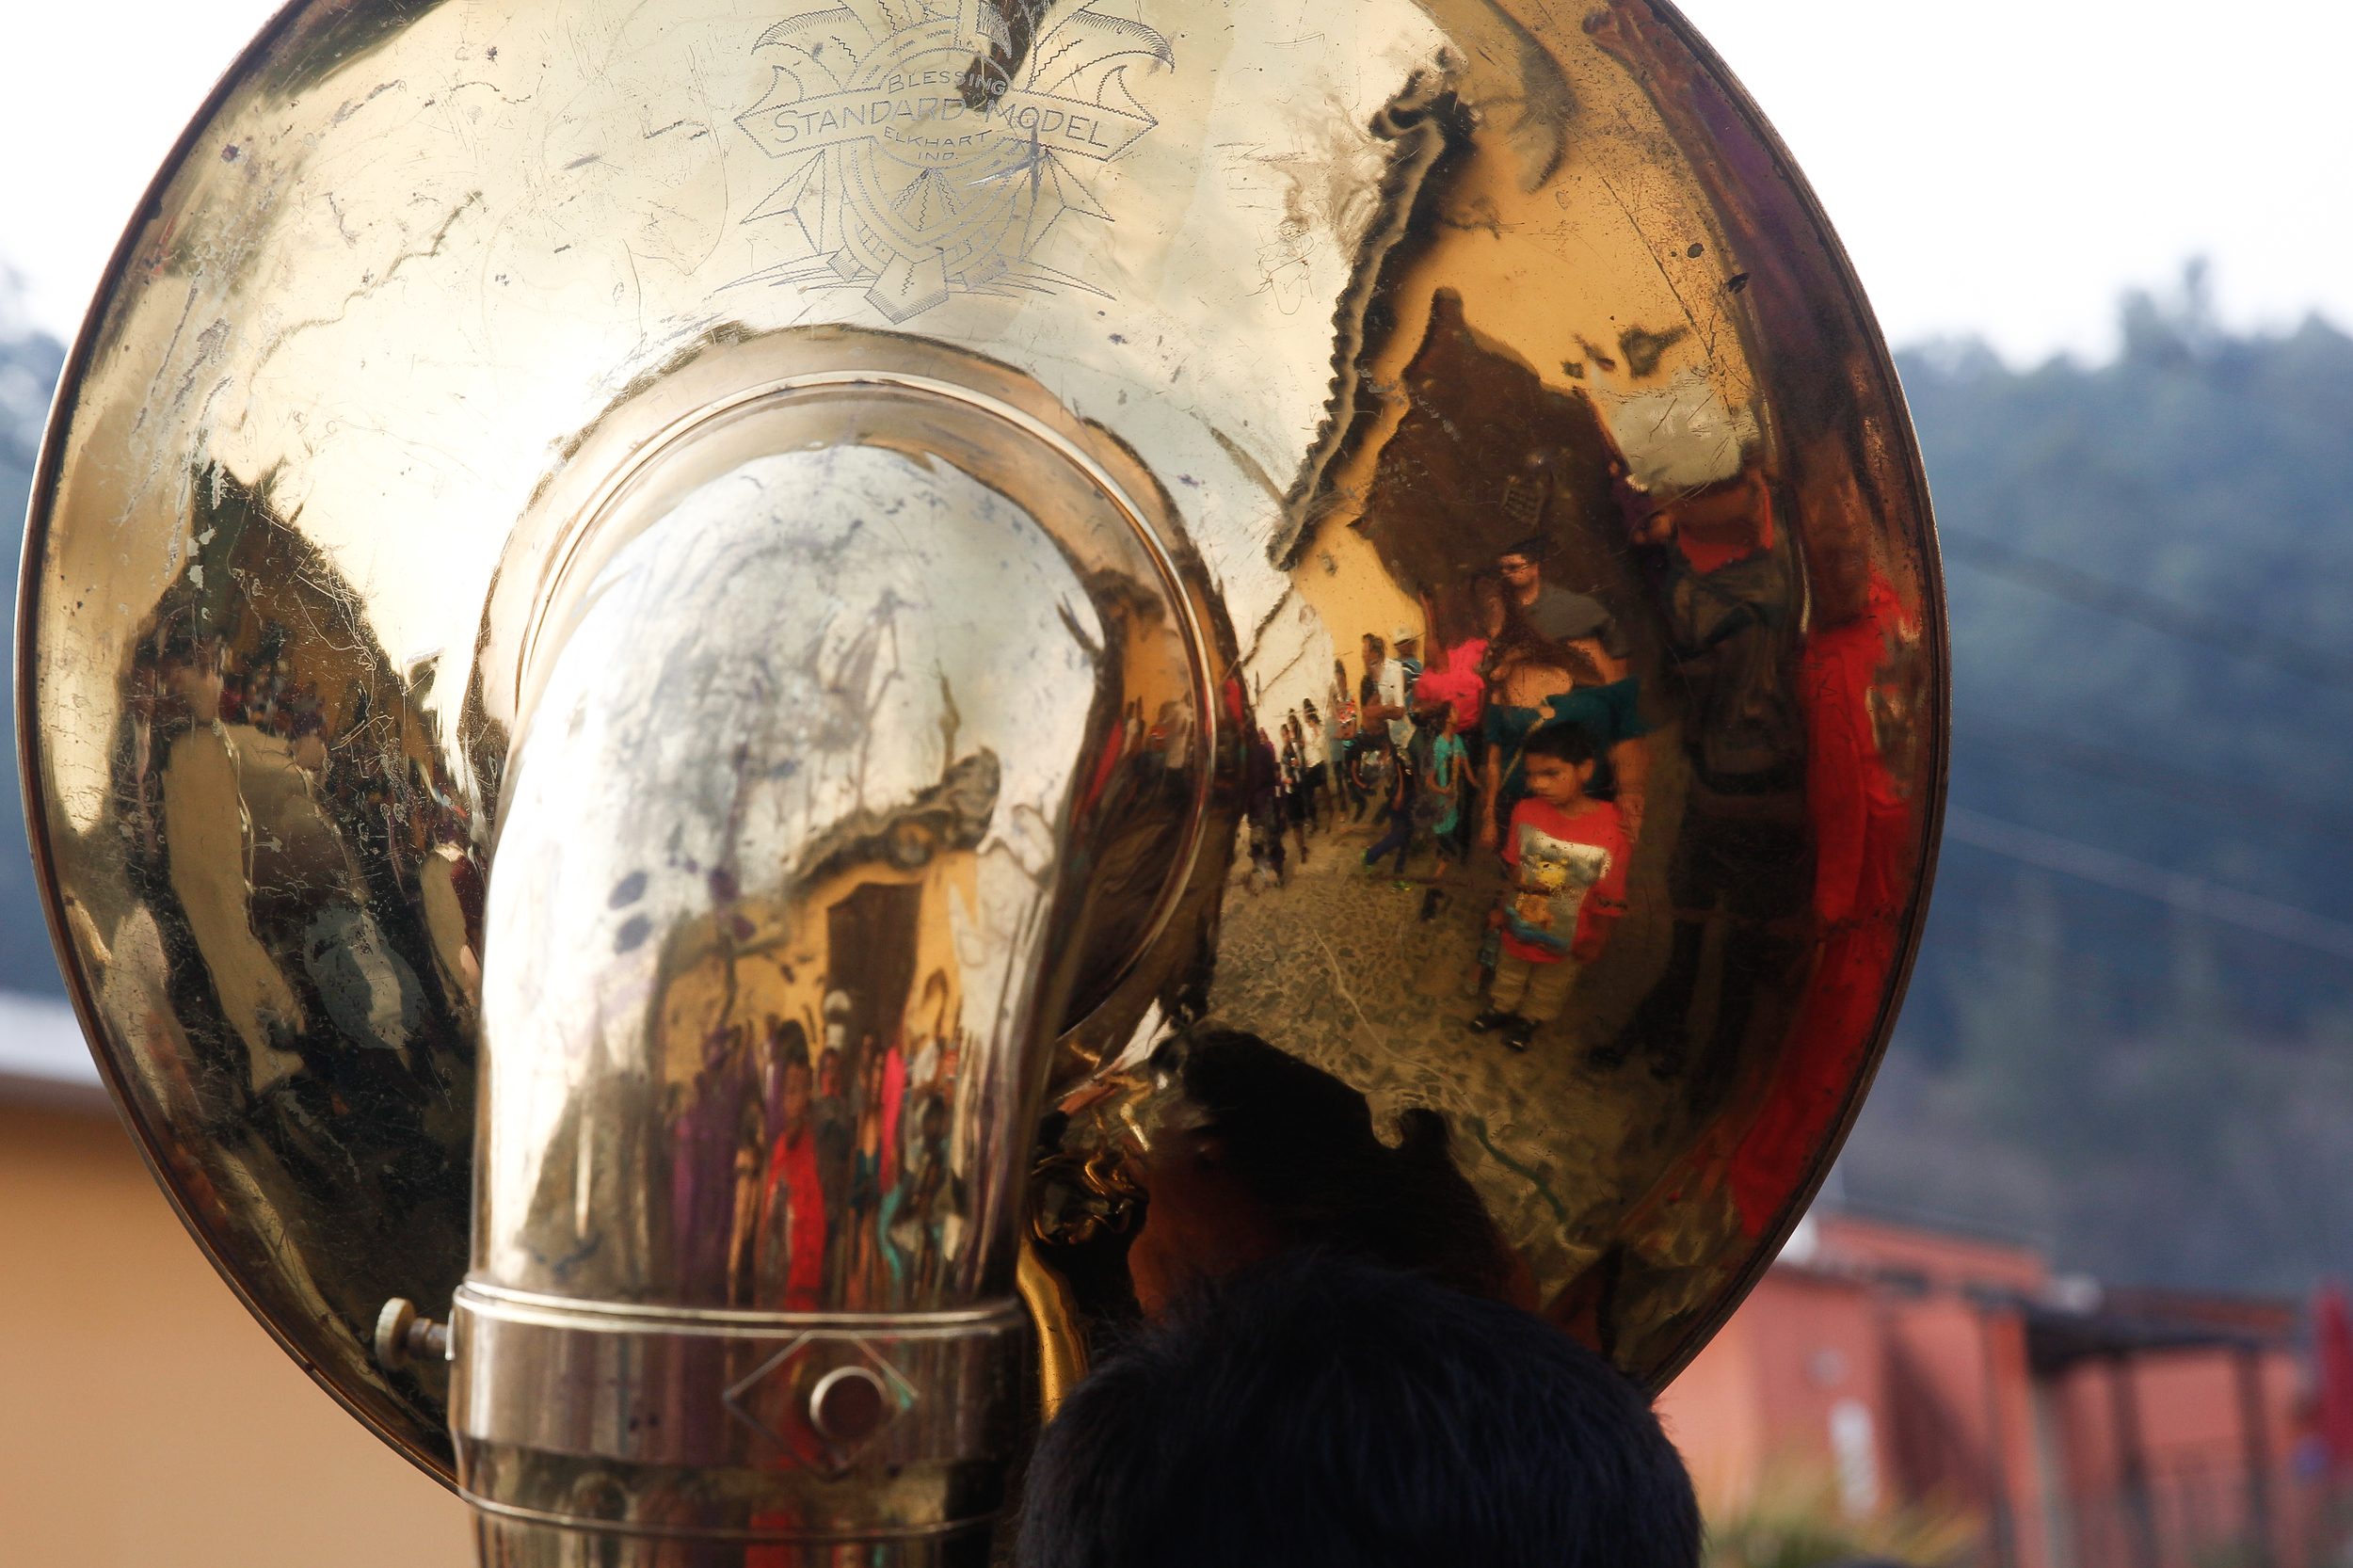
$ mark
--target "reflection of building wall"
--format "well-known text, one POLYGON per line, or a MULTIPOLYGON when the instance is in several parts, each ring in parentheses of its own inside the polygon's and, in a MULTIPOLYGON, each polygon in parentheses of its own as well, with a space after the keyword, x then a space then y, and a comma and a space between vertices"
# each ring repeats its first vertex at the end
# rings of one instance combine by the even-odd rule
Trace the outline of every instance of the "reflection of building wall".
MULTIPOLYGON (((1392 181, 1430 181, 1444 210, 1405 247, 1363 246, 1355 264, 1380 268, 1379 306, 1355 318, 1343 312, 1338 358, 1351 363, 1336 390, 1341 424, 1312 466, 1303 531, 1292 551, 1292 588, 1316 614, 1294 623, 1278 613, 1253 651, 1254 696, 1277 715, 1305 695, 1321 696, 1335 653, 1359 677, 1355 637, 1422 619, 1417 590, 1454 585, 1449 578, 1388 557, 1373 539, 1383 522, 1380 472, 1401 429, 1419 408, 1411 370, 1448 311, 1465 318, 1516 382, 1480 409, 1482 421, 1525 417, 1523 376, 1539 398, 1587 405, 1690 386, 1725 411, 1753 408, 1757 378, 1743 340, 1747 306, 1727 274, 1749 264, 1727 255, 1719 233, 1698 232, 1689 216, 1706 208, 1696 188, 1655 157, 1661 117, 1636 76, 1597 60, 1575 80, 1559 82, 1561 120, 1531 107, 1517 135, 1438 147, 1449 107, 1401 106, 1384 148, 1392 181), (1314 650, 1317 632, 1330 632, 1332 651, 1314 650), (1555 176, 1561 160, 1575 159, 1575 172, 1555 176)), ((1452 515, 1432 537, 1458 539, 1488 554, 1539 527, 1508 516, 1511 483, 1533 449, 1455 477, 1427 498, 1452 515)), ((1543 527, 1577 547, 1606 520, 1607 488, 1562 507, 1543 527)), ((1579 561, 1565 579, 1587 590, 1600 581, 1599 562, 1579 561)))
POLYGON ((2294 1308, 2271 1302, 2110 1292, 2092 1309, 2089 1281, 2054 1283, 2041 1258, 2028 1250, 1835 1215, 1811 1218, 1733 1320, 1659 1401, 1711 1515, 1737 1513, 1778 1481, 1807 1474, 1826 1478, 1838 1505, 1860 1514, 1899 1504, 1956 1505, 1978 1520, 1993 1568, 2187 1568, 2205 1561, 2306 1562, 2317 1501, 2291 1477, 2299 1377, 2294 1308))
POLYGON ((376 1440, 315 1387, 247 1314, 186 1237, 110 1111, 88 1089, 79 1109, 0 1102, 0 1361, 8 1415, 0 1429, 0 1513, 6 1516, 0 1560, 61 1568, 408 1568, 472 1561, 471 1525, 465 1507, 376 1440))
POLYGON ((664 994, 664 1072, 669 1083, 691 1082, 703 1064, 703 1045, 712 1032, 737 1024, 760 1029, 771 1019, 799 1022, 814 1057, 825 1044, 824 1000, 833 989, 853 990, 861 1024, 872 1019, 880 1047, 888 1048, 896 1032, 930 1032, 934 1013, 944 1011, 945 1032, 955 1033, 963 1006, 963 967, 956 954, 956 906, 968 913, 978 903, 976 865, 969 854, 935 855, 929 864, 907 872, 870 860, 813 885, 763 937, 728 956, 711 955, 671 979, 664 994), (910 888, 920 895, 911 984, 896 999, 858 995, 857 954, 834 952, 831 912, 853 900, 864 888, 910 888), (946 992, 932 987, 926 1001, 926 984, 935 974, 945 975, 946 992))

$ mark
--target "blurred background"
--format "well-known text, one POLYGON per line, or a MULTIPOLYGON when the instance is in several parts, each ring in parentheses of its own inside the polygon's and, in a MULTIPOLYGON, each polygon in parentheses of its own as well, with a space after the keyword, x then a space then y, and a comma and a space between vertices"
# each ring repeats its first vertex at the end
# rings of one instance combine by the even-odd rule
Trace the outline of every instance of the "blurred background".
MULTIPOLYGON (((1955 655, 1955 770, 1936 903, 1896 1047, 1822 1203, 1748 1308, 1664 1402, 1709 1499, 1718 1563, 1980 1562, 2009 1568, 2163 1568, 2347 1561, 2341 1489, 2353 1466, 2353 1329, 2328 1281, 2353 1267, 2353 201, 2346 200, 2353 12, 2292 2, 2255 11, 2100 0, 1928 8, 1846 0, 1693 0, 1685 8, 1780 128, 1844 236, 1898 355, 1944 529, 1955 655)), ((20 834, 0 837, 0 1381, 19 1413, 0 1442, 0 1556, 34 1563, 384 1564, 469 1561, 461 1509, 313 1392, 186 1244, 98 1092, 61 992, 20 834)), ((0 131, 14 152, 0 179, 0 519, 20 529, 41 424, 64 351, 122 225, 188 114, 271 8, 251 0, 131 0, 0 23, 0 131)))

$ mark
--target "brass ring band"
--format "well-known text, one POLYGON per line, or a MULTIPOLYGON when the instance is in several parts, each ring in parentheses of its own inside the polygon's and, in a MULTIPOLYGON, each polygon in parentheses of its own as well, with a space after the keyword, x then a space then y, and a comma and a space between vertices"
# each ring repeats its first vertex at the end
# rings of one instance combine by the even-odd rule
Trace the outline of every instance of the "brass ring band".
POLYGON ((948 1336, 1018 1328, 1029 1314, 1017 1297, 964 1310, 900 1314, 868 1313, 778 1312, 731 1308, 701 1308, 592 1301, 511 1289, 470 1280, 458 1287, 453 1307, 477 1317, 572 1331, 615 1334, 670 1334, 744 1337, 788 1338, 813 1332, 840 1335, 877 1335, 896 1339, 948 1336))
POLYGON ((756 1543, 799 1543, 814 1544, 935 1540, 987 1527, 996 1522, 996 1513, 974 1515, 934 1525, 864 1528, 854 1531, 806 1531, 625 1523, 585 1518, 512 1505, 486 1498, 461 1486, 457 1493, 476 1510, 506 1519, 560 1529, 621 1536, 756 1543))

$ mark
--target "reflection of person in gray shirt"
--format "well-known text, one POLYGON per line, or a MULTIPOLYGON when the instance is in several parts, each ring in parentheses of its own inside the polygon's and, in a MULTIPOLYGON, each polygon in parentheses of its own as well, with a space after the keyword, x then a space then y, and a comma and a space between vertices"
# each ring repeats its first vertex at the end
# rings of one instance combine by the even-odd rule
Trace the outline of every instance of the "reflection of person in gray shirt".
POLYGON ((1542 636, 1565 644, 1596 637, 1607 647, 1616 643, 1616 632, 1609 613, 1596 599, 1542 581, 1539 540, 1526 540, 1510 548, 1497 558, 1497 568, 1511 600, 1518 606, 1523 620, 1542 636))

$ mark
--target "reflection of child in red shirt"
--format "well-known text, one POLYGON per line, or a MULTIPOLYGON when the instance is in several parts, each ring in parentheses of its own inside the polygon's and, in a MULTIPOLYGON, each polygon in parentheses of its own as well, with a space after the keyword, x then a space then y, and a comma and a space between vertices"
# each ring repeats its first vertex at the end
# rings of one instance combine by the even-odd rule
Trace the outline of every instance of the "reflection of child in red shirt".
POLYGON ((1864 563, 1858 611, 1816 629, 1805 643, 1797 685, 1808 724, 1808 804, 1816 852, 1814 907, 1818 956, 1791 1034, 1792 1048, 1733 1162, 1730 1181, 1745 1224, 1755 1235, 1771 1223, 1840 1112, 1877 1030, 1888 982, 1899 955, 1914 844, 1909 786, 1918 737, 1926 656, 1918 626, 1881 572, 1864 563))
POLYGON ((1500 927, 1501 948, 1488 1007, 1470 1022, 1474 1032, 1501 1028, 1511 1048, 1525 1051, 1538 1026, 1559 1015, 1580 968, 1599 957, 1613 924, 1625 913, 1627 845, 1616 807, 1584 792, 1594 769, 1594 742, 1580 725, 1556 724, 1537 729, 1523 745, 1522 757, 1529 795, 1513 808, 1504 855, 1512 884, 1491 921, 1500 927))

